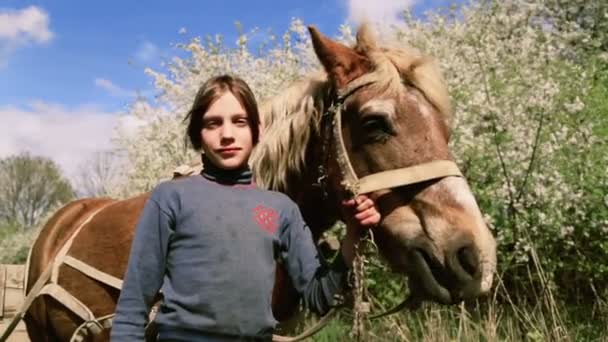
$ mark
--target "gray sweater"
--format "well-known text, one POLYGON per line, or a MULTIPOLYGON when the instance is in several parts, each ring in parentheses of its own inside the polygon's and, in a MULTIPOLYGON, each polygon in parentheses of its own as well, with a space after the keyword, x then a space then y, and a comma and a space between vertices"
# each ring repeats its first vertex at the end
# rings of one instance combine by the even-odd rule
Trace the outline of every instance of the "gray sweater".
POLYGON ((347 267, 340 255, 330 268, 323 264, 317 251, 309 229, 305 223, 296 204, 283 194, 260 189, 251 183, 250 171, 246 170, 232 175, 207 173, 162 183, 155 188, 146 204, 137 226, 122 290, 117 306, 111 336, 112 341, 143 341, 147 314, 158 291, 162 288, 164 298, 156 317, 160 340, 233 341, 244 339, 269 340, 277 322, 272 315, 271 302, 276 262, 284 263, 296 289, 302 296, 305 306, 322 315, 333 305, 333 297, 345 287, 347 267))

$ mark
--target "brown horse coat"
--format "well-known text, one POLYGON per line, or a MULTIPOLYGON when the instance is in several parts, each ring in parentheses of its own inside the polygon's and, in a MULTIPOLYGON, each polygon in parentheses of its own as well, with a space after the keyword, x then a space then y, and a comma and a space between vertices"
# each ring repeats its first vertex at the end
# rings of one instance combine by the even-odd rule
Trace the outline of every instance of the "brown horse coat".
MULTIPOLYGON (((68 255, 87 263, 110 275, 122 279, 127 263, 135 225, 148 195, 146 194, 131 199, 120 201, 108 199, 85 199, 72 202, 57 212, 42 229, 39 236, 33 246, 29 262, 27 291, 29 291, 42 272, 51 265, 59 250, 73 234, 75 229, 95 211, 103 206, 107 206, 95 215, 82 229, 81 233, 76 236, 68 255)), ((55 300, 47 296, 42 296, 35 300, 24 319, 31 339, 35 341, 67 341, 78 326, 82 323, 80 319, 55 300)), ((117 290, 92 279, 68 266, 62 265, 59 272, 58 282, 62 287, 89 307, 97 317, 113 313, 119 294, 117 290)))

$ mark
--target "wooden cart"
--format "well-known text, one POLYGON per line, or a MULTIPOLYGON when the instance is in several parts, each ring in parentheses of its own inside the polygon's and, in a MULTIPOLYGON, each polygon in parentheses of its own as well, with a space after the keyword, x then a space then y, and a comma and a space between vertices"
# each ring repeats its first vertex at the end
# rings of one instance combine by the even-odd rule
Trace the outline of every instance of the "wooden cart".
MULTIPOLYGON (((5 330, 10 322, 22 305, 24 298, 24 293, 25 265, 0 264, 0 334, 5 330)), ((6 342, 25 342, 29 341, 24 324, 22 321, 17 327, 10 337, 6 342)))

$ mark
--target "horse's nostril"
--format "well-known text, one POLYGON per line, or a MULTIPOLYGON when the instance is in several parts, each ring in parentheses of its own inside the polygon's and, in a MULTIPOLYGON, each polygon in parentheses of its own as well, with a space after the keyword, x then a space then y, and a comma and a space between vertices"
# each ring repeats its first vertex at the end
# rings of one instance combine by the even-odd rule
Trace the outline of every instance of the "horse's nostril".
POLYGON ((478 266, 478 259, 477 254, 472 247, 462 247, 457 252, 457 257, 459 262, 462 267, 470 276, 474 277, 477 272, 478 266))
POLYGON ((420 253, 427 264, 433 271, 439 272, 443 269, 443 265, 439 262, 432 252, 427 250, 428 249, 420 248, 415 249, 420 253))

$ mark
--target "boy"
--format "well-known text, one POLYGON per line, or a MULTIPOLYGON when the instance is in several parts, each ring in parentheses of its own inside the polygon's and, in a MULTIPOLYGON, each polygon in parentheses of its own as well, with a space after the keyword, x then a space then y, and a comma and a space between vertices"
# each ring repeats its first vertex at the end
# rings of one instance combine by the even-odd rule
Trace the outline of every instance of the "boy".
MULTIPOLYGON (((143 341, 147 314, 159 289, 163 286, 164 298, 156 317, 159 341, 226 341, 249 340, 270 341, 276 322, 270 309, 276 262, 284 263, 296 289, 301 295, 307 308, 322 314, 332 306, 334 295, 345 288, 347 271, 353 261, 354 245, 358 240, 359 232, 349 231, 342 243, 341 253, 330 267, 322 265, 310 232, 295 203, 281 193, 259 189, 253 184, 248 159, 259 138, 260 124, 258 108, 253 94, 245 82, 235 77, 225 75, 209 79, 199 90, 189 114, 188 139, 194 148, 203 151, 204 170, 201 174, 160 184, 153 191, 144 209, 137 227, 122 291, 118 303, 111 336, 113 341, 143 341)), ((379 223, 380 215, 369 198, 362 196, 355 200, 344 203, 357 208, 355 217, 363 227, 379 223)))

